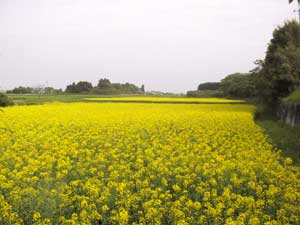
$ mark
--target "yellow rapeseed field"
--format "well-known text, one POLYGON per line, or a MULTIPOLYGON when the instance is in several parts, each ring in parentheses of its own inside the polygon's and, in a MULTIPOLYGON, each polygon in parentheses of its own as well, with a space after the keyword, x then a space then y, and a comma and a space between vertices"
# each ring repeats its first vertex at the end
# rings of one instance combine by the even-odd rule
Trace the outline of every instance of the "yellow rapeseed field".
POLYGON ((188 224, 248 224, 253 225, 300 224, 300 168, 291 164, 291 158, 283 159, 269 142, 262 130, 253 121, 254 106, 244 105, 209 104, 195 105, 105 103, 77 103, 61 104, 57 103, 37 106, 20 106, 5 108, 0 114, 0 224, 87 224, 138 224, 142 225, 155 224, 183 225, 188 224))

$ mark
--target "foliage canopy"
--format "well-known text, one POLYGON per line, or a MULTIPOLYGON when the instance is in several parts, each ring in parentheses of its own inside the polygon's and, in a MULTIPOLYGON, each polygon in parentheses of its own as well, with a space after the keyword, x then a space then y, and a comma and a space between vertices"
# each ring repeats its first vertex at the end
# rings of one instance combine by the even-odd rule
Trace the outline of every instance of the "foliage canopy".
POLYGON ((280 98, 288 96, 295 88, 299 84, 300 76, 300 24, 294 20, 289 22, 286 22, 284 26, 279 27, 275 30, 267 51, 265 59, 262 61, 258 61, 258 67, 254 71, 255 82, 260 99, 267 104, 277 105, 280 99, 280 98))
POLYGON ((223 92, 225 96, 240 98, 246 98, 251 97, 255 95, 255 87, 252 79, 251 74, 247 73, 246 74, 240 73, 237 73, 229 75, 222 80, 220 84, 220 87, 223 92))
POLYGON ((0 94, 0 107, 9 106, 7 105, 12 105, 12 103, 7 96, 1 93, 0 94))

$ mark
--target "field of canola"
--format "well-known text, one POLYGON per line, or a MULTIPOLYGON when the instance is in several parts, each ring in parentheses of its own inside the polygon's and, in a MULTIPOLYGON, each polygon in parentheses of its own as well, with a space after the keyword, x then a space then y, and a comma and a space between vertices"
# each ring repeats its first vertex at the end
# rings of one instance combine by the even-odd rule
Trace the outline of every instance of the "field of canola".
POLYGON ((5 108, 0 114, 0 224, 96 224, 168 224, 172 225, 199 224, 249 224, 253 225, 300 224, 300 168, 291 165, 291 159, 282 159, 278 153, 274 152, 262 130, 253 121, 253 107, 248 105, 193 105, 151 104, 77 103, 61 104, 57 103, 37 106, 21 106, 5 108))

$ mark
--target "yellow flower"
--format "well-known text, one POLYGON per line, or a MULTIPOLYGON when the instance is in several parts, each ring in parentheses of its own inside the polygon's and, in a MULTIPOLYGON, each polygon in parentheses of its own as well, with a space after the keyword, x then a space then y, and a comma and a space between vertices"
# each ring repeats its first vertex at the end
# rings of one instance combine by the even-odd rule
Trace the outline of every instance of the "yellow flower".
POLYGON ((41 217, 40 213, 38 212, 34 212, 33 215, 33 221, 38 221, 41 217))
POLYGON ((175 183, 172 187, 175 192, 177 192, 181 190, 181 188, 176 184, 175 183))
POLYGON ((107 210, 108 212, 109 208, 107 205, 103 205, 102 207, 102 211, 106 212, 107 210))
MULTIPOLYGON (((300 224, 299 213, 300 167, 294 166, 291 159, 283 159, 279 151, 273 151, 274 147, 269 141, 265 133, 253 120, 254 106, 243 104, 180 104, 82 103, 58 103, 30 106, 16 106, 3 109, 0 120, 0 224, 98 224, 129 224, 139 225, 168 223, 173 224, 300 224)), ((188 99, 133 97, 137 100, 153 101, 178 101, 182 103, 194 101, 207 101, 208 99, 188 99)), ((209 99, 210 101, 226 103, 231 100, 209 99)))
POLYGON ((128 222, 129 217, 128 213, 125 209, 121 209, 119 213, 119 220, 120 224, 127 224, 128 222))

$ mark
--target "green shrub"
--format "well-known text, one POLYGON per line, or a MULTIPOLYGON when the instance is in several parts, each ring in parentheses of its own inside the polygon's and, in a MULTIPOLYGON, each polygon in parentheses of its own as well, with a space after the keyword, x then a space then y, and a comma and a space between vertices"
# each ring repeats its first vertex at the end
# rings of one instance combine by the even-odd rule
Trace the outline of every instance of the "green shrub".
POLYGON ((254 115, 254 119, 257 120, 267 120, 271 119, 272 120, 276 120, 277 118, 276 114, 276 110, 273 110, 270 106, 263 104, 257 104, 256 107, 254 115))
POLYGON ((298 128, 293 128, 287 125, 280 121, 277 121, 270 119, 266 120, 260 120, 256 122, 262 127, 263 127, 269 138, 269 141, 282 151, 282 155, 285 157, 289 157, 293 159, 294 163, 294 164, 299 165, 300 153, 299 149, 300 143, 300 129, 298 128))
POLYGON ((188 91, 186 95, 188 96, 186 97, 223 97, 223 92, 222 92, 218 90, 200 90, 202 91, 196 90, 198 91, 188 91))
POLYGON ((0 107, 3 107, 8 106, 13 104, 12 101, 10 101, 8 97, 5 95, 1 93, 0 94, 0 107))
POLYGON ((289 102, 300 102, 300 89, 298 86, 298 89, 291 93, 288 97, 284 99, 284 101, 289 102))
POLYGON ((222 80, 220 84, 220 88, 223 92, 225 96, 236 98, 249 98, 254 96, 255 94, 255 88, 253 79, 250 73, 236 73, 227 76, 223 79, 222 80))

